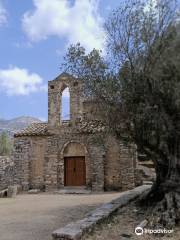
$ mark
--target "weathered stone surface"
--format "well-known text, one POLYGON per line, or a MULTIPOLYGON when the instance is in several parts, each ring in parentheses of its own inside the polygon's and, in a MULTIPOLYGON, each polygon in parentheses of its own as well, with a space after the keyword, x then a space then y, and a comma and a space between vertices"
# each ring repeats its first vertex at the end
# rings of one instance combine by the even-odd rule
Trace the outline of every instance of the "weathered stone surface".
POLYGON ((136 186, 144 184, 148 184, 148 181, 150 185, 151 184, 155 181, 156 177, 155 168, 153 167, 151 161, 148 165, 148 161, 145 165, 146 166, 142 165, 145 163, 138 162, 137 167, 135 171, 135 182, 136 186))
POLYGON ((6 156, 0 156, 0 190, 6 189, 9 185, 12 185, 14 180, 14 162, 12 157, 6 156))
POLYGON ((138 227, 144 228, 148 223, 148 221, 146 219, 144 220, 139 224, 138 224, 137 228, 138 227))
POLYGON ((30 194, 37 194, 41 192, 41 190, 39 189, 32 189, 27 192, 30 194))
POLYGON ((52 233, 52 236, 54 240, 63 240, 61 239, 68 240, 77 240, 81 239, 82 235, 85 233, 92 231, 95 225, 102 221, 108 217, 119 208, 127 204, 134 199, 149 189, 150 189, 150 186, 146 185, 144 185, 128 191, 121 193, 120 192, 120 197, 108 203, 104 204, 100 207, 93 211, 89 213, 87 217, 83 219, 73 223, 71 223, 67 225, 63 228, 57 230, 52 233))
POLYGON ((0 193, 0 198, 7 197, 7 193, 8 189, 3 189, 5 190, 1 190, 0 193))
POLYGON ((89 194, 92 192, 90 190, 84 189, 72 188, 68 189, 64 188, 66 189, 62 189, 54 192, 54 193, 59 194, 89 194))
POLYGON ((17 191, 18 189, 17 185, 13 185, 15 186, 9 186, 7 192, 7 197, 12 198, 16 196, 17 195, 17 191))
POLYGON ((72 224, 68 224, 65 228, 57 230, 57 231, 53 233, 53 235, 54 239, 58 239, 59 240, 63 239, 66 240, 66 239, 69 240, 77 240, 81 238, 83 232, 82 231, 80 228, 78 228, 72 224))

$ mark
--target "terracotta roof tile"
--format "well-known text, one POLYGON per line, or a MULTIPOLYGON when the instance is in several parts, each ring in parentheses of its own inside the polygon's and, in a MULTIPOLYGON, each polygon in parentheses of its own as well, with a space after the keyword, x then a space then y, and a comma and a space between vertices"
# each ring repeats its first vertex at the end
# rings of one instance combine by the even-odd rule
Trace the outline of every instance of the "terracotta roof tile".
MULTIPOLYGON (((50 135, 48 132, 47 123, 34 123, 32 124, 26 128, 21 130, 21 131, 15 133, 14 136, 14 137, 31 136, 46 136, 50 135)), ((92 120, 90 121, 83 121, 79 123, 76 127, 77 131, 81 133, 86 133, 90 134, 104 132, 105 130, 105 126, 101 121, 97 120, 92 120)))
POLYGON ((15 133, 14 136, 14 137, 29 136, 43 136, 48 135, 47 127, 47 123, 34 123, 32 124, 26 128, 21 130, 21 131, 15 133))

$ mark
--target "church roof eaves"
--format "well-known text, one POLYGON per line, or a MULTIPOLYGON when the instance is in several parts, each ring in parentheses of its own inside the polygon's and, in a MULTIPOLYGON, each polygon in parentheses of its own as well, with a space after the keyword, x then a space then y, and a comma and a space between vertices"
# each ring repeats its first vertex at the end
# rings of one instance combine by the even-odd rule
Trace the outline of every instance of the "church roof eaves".
POLYGON ((20 131, 15 133, 14 135, 15 139, 16 137, 31 136, 48 136, 49 134, 47 128, 47 123, 32 123, 31 125, 24 129, 20 130, 20 131))

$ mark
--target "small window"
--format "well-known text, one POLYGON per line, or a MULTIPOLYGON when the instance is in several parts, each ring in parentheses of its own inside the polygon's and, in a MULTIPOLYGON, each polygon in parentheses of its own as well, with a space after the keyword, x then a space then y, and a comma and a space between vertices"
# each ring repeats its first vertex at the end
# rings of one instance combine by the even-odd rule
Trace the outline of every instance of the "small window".
POLYGON ((61 120, 70 120, 70 94, 68 86, 62 93, 61 114, 61 120))
POLYGON ((54 85, 51 85, 50 88, 53 89, 54 89, 54 85))

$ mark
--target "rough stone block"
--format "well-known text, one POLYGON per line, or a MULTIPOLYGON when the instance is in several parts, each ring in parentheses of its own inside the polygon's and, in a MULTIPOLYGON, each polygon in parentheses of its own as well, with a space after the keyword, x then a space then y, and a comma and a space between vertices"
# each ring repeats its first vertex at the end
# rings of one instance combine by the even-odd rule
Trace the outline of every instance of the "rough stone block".
POLYGON ((17 185, 13 186, 9 186, 7 192, 7 197, 12 198, 16 196, 17 194, 17 185))
POLYGON ((1 190, 0 193, 0 198, 7 197, 7 193, 8 189, 3 189, 5 190, 1 190))
POLYGON ((40 189, 32 189, 27 192, 30 194, 37 194, 41 192, 40 189))

